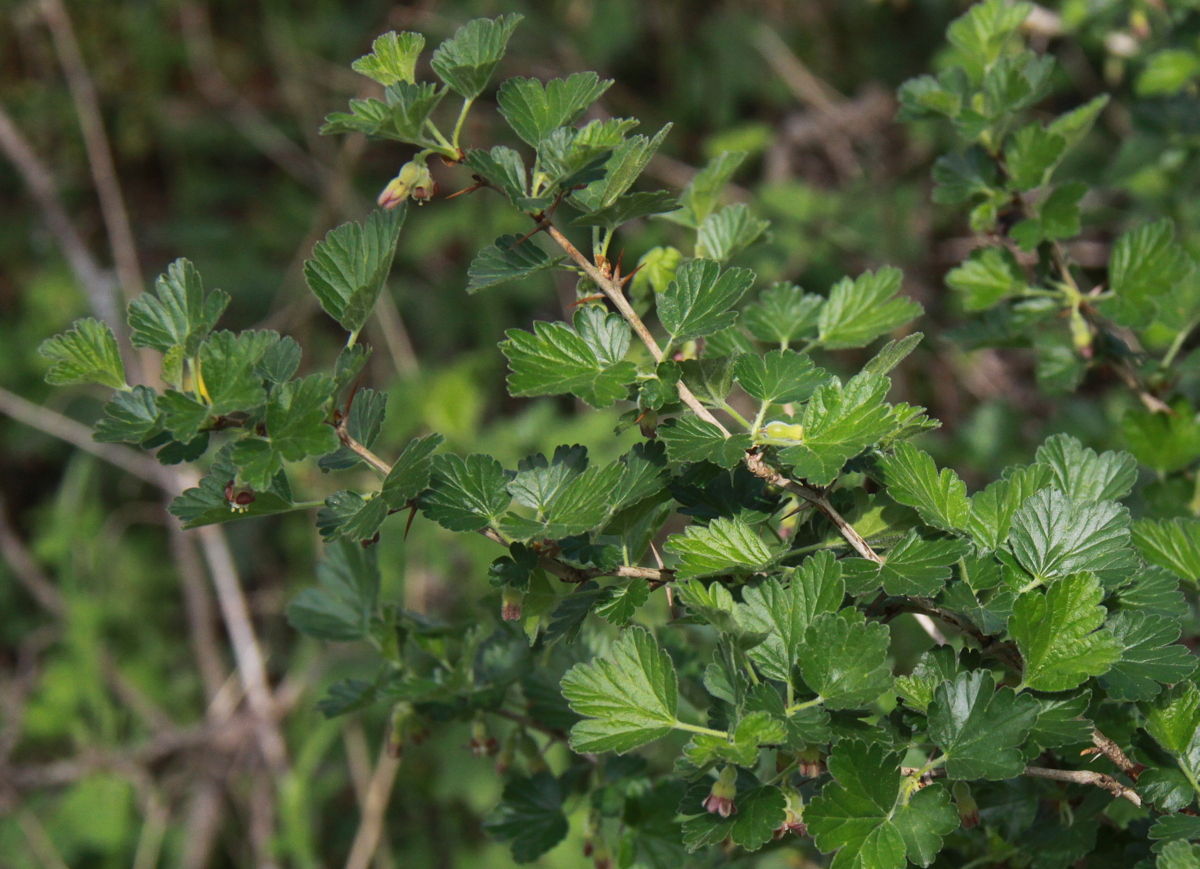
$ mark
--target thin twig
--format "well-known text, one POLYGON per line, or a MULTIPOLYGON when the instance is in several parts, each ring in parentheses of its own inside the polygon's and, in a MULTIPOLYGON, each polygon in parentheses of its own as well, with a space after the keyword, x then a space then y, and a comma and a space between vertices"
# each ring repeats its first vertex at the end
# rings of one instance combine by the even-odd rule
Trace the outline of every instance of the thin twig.
POLYGON ((1128 800, 1136 806, 1141 807, 1142 803, 1140 796, 1135 791, 1108 775, 1088 770, 1064 770, 1035 767, 1026 767, 1023 774, 1027 776, 1071 783, 1093 785, 1108 790, 1116 796, 1128 800))
POLYGON ((346 869, 367 869, 378 845, 384 824, 384 817, 400 764, 400 758, 390 756, 385 739, 363 805, 361 820, 346 864, 346 869))
POLYGON ((391 470, 392 466, 350 435, 343 420, 336 428, 339 439, 344 445, 361 458, 382 475, 386 477, 391 470))
POLYGON ((1092 734, 1092 740, 1095 747, 1117 766, 1120 770, 1136 783, 1144 766, 1139 768, 1123 751, 1113 740, 1094 727, 1092 734))

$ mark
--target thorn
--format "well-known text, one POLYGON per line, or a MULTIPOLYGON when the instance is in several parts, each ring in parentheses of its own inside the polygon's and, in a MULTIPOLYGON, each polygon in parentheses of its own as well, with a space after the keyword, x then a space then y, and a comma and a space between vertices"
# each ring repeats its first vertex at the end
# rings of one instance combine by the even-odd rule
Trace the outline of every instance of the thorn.
POLYGON ((659 553, 652 540, 649 544, 649 546, 659 570, 664 570, 665 566, 659 553))
POLYGON ((446 197, 446 202, 461 195, 468 194, 487 186, 488 186, 484 181, 476 176, 472 176, 476 179, 475 183, 446 197))
POLYGON ((536 228, 520 238, 510 246, 510 250, 514 249, 536 234, 544 230, 545 226, 539 224, 536 228))
POLYGON ((621 286, 624 286, 628 284, 639 271, 643 268, 645 264, 641 264, 626 276, 620 279, 621 286))
POLYGON ((347 399, 343 414, 343 423, 348 420, 352 404, 361 386, 366 373, 365 367, 359 373, 352 388, 351 392, 347 399))
POLYGON ((406 525, 403 538, 406 541, 408 534, 417 512, 417 508, 416 503, 410 501, 411 506, 409 516, 406 525))
POLYGON ((650 409, 646 409, 635 419, 634 424, 640 424, 641 422, 646 416, 650 411, 650 409))
POLYGON ((574 308, 580 305, 594 301, 600 301, 606 298, 602 293, 586 296, 579 299, 567 307, 574 308))

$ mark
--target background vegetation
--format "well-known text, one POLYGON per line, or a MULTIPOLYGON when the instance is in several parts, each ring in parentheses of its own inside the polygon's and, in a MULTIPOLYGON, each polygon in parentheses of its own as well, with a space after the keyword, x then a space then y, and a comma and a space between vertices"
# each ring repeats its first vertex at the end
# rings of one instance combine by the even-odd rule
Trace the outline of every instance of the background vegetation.
MULTIPOLYGON (((708 158, 729 148, 750 151, 732 192, 772 221, 772 237, 740 258, 766 282, 784 277, 822 294, 835 279, 886 263, 904 268, 906 292, 924 305, 926 342, 894 375, 894 399, 925 406, 944 426, 921 444, 976 487, 1009 462, 1026 460, 1047 434, 1066 430, 1096 449, 1129 448, 1119 421, 1137 401, 1114 369, 1093 370, 1075 392, 1049 398, 1035 387, 1056 385, 1029 348, 957 352, 937 339, 965 319, 942 277, 977 243, 962 211, 931 203, 930 164, 950 132, 937 123, 896 125, 894 91, 905 79, 945 64, 944 26, 968 4, 952 2, 719 2, 591 0, 534 3, 136 2, 82 3, 36 0, 10 4, 0 25, 0 189, 6 221, 0 244, 0 786, 0 861, 15 866, 341 866, 366 819, 386 829, 374 866, 509 866, 509 850, 484 838, 480 819, 500 797, 491 759, 473 756, 468 725, 445 726, 405 753, 399 771, 381 758, 382 714, 324 720, 315 703, 332 681, 364 673, 355 651, 306 641, 283 622, 284 604, 312 581, 318 542, 309 515, 257 520, 216 532, 182 533, 164 511, 164 479, 151 462, 114 464, 72 420, 90 424, 99 412, 98 392, 46 388, 36 345, 115 293, 133 296, 179 255, 234 298, 223 326, 268 326, 295 337, 318 359, 334 356, 343 337, 305 288, 299 267, 315 241, 339 222, 360 218, 409 153, 400 147, 316 136, 322 118, 371 86, 346 68, 381 30, 418 30, 435 42, 475 15, 524 12, 501 75, 549 77, 588 68, 617 81, 601 103, 608 113, 642 117, 645 131, 676 124, 649 173, 664 186, 679 189, 708 158)), ((579 440, 602 462, 621 454, 631 441, 610 436, 618 411, 585 412, 565 401, 507 399, 496 341, 505 328, 563 316, 575 287, 543 277, 468 298, 465 271, 481 240, 524 228, 494 197, 475 196, 410 212, 390 284, 365 338, 377 348, 367 376, 393 407, 379 443, 401 445, 412 435, 436 429, 456 452, 489 451, 510 467, 526 454, 579 440)), ((1069 251, 1084 268, 1106 264, 1111 239, 1132 224, 1168 214, 1184 246, 1198 256, 1196 44, 1200 15, 1189 3, 1069 1, 1046 9, 1031 26, 1062 67, 1047 112, 1062 111, 1107 90, 1114 99, 1062 175, 1086 181, 1085 234, 1069 251)), ((486 589, 487 545, 418 519, 409 536, 383 535, 383 597, 440 619, 469 620, 486 589)), ((1175 497, 1158 499, 1150 471, 1140 515, 1200 508, 1194 472, 1170 477, 1175 497)), ((624 242, 626 264, 675 237, 676 227, 653 219, 624 242)), ((588 866, 575 836, 538 861, 544 867, 588 866)), ((1200 392, 1200 358, 1183 345, 1183 394, 1200 392)), ((434 166, 444 194, 467 185, 466 173, 434 166)), ((798 865, 798 852, 773 851, 755 865, 798 865)), ((1200 450, 1199 435, 1182 432, 1181 454, 1200 450)), ((930 641, 914 630, 907 654, 914 658, 930 641)), ((314 468, 308 491, 332 491, 314 468)), ((470 140, 484 146, 493 131, 475 129, 470 140)))

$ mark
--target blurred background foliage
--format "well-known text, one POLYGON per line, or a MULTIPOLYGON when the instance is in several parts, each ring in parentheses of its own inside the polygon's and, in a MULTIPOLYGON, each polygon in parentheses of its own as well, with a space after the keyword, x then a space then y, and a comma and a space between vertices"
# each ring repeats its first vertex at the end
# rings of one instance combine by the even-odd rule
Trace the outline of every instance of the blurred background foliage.
MULTIPOLYGON (((1094 371, 1076 393, 1048 398, 1037 390, 1029 349, 958 351, 939 337, 964 320, 942 277, 976 245, 962 212, 930 204, 930 167, 950 132, 936 124, 896 125, 893 92, 906 78, 944 65, 943 30, 969 4, 953 0, 604 0, 389 2, 179 0, 7 0, 0 22, 0 96, 9 158, 15 129, 53 176, 56 193, 87 247, 106 269, 115 261, 79 114, 89 96, 68 86, 69 52, 62 29, 69 16, 115 162, 142 273, 150 278, 180 255, 234 297, 224 327, 270 326, 299 339, 310 367, 332 360, 342 337, 305 288, 300 266, 315 240, 341 221, 360 218, 409 154, 397 146, 316 135, 324 115, 374 87, 347 68, 382 30, 419 30, 434 44, 470 17, 518 10, 526 16, 499 74, 550 77, 588 68, 617 81, 602 102, 610 114, 641 117, 644 133, 675 124, 649 175, 677 189, 709 158, 729 148, 750 151, 730 193, 772 221, 771 238, 740 257, 764 282, 785 278, 822 293, 839 277, 890 262, 905 269, 906 291, 925 305, 925 343, 897 374, 895 399, 926 406, 944 426, 923 444, 975 486, 993 479, 1006 463, 1028 460, 1046 434, 1067 430, 1097 449, 1123 447, 1119 417, 1136 400, 1111 373, 1094 371)), ((285 602, 312 582, 319 545, 310 515, 293 515, 228 526, 236 576, 261 650, 285 752, 282 766, 264 767, 234 668, 225 604, 211 589, 192 539, 172 529, 158 488, 69 443, 69 419, 90 423, 100 411, 97 392, 46 388, 37 343, 92 310, 22 173, 0 158, 0 441, 0 865, 7 867, 329 867, 346 863, 371 795, 392 786, 378 756, 383 713, 324 720, 315 703, 333 680, 366 674, 356 650, 304 640, 283 621, 285 602)), ((377 448, 387 454, 416 432, 440 431, 455 451, 487 450, 510 466, 529 453, 579 441, 605 462, 629 446, 611 434, 617 412, 506 397, 498 340, 505 328, 561 317, 575 297, 571 282, 545 277, 468 298, 465 271, 477 249, 501 233, 525 229, 487 192, 411 210, 388 289, 365 335, 375 349, 367 380, 389 394, 391 412, 377 448)), ((1047 113, 1061 112, 1107 90, 1115 99, 1062 176, 1087 181, 1084 234, 1070 252, 1085 267, 1106 264, 1110 240, 1133 223, 1168 214, 1193 256, 1200 256, 1200 52, 1200 3, 1162 0, 1068 0, 1042 8, 1031 24, 1037 46, 1058 55, 1062 70, 1047 113)), ((468 751, 469 725, 449 723, 403 755, 374 867, 507 867, 509 850, 485 840, 479 821, 500 796, 491 761, 468 751)), ((443 620, 473 620, 486 593, 490 545, 417 520, 409 534, 383 534, 384 598, 443 620)), ((653 246, 674 241, 679 227, 651 219, 616 240, 627 267, 653 246)), ((587 867, 577 831, 537 866, 587 867)), ((478 110, 466 140, 481 147, 504 135, 478 110)), ((443 195, 470 184, 463 170, 436 166, 443 195)), ((313 466, 296 484, 320 499, 333 488, 313 466)), ((1191 344, 1183 391, 1198 398, 1200 367, 1191 344)), ((754 865, 802 865, 779 850, 754 865)))

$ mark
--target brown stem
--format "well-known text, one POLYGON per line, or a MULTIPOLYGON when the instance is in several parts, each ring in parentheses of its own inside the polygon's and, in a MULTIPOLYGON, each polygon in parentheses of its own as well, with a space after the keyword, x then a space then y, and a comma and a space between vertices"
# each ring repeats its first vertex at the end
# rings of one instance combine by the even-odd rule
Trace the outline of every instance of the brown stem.
POLYGON ((1097 729, 1093 729, 1092 740, 1094 745, 1126 775, 1136 783, 1143 768, 1134 763, 1113 740, 1097 729))
POLYGON ((1139 807, 1143 804, 1141 798, 1135 791, 1108 775, 1088 770, 1064 770, 1035 767, 1026 767, 1023 774, 1027 776, 1079 784, 1093 785, 1108 790, 1116 796, 1127 800, 1139 807))
POLYGON ((391 466, 368 448, 350 436, 343 423, 338 425, 336 429, 340 441, 382 475, 386 477, 391 470, 391 466))

